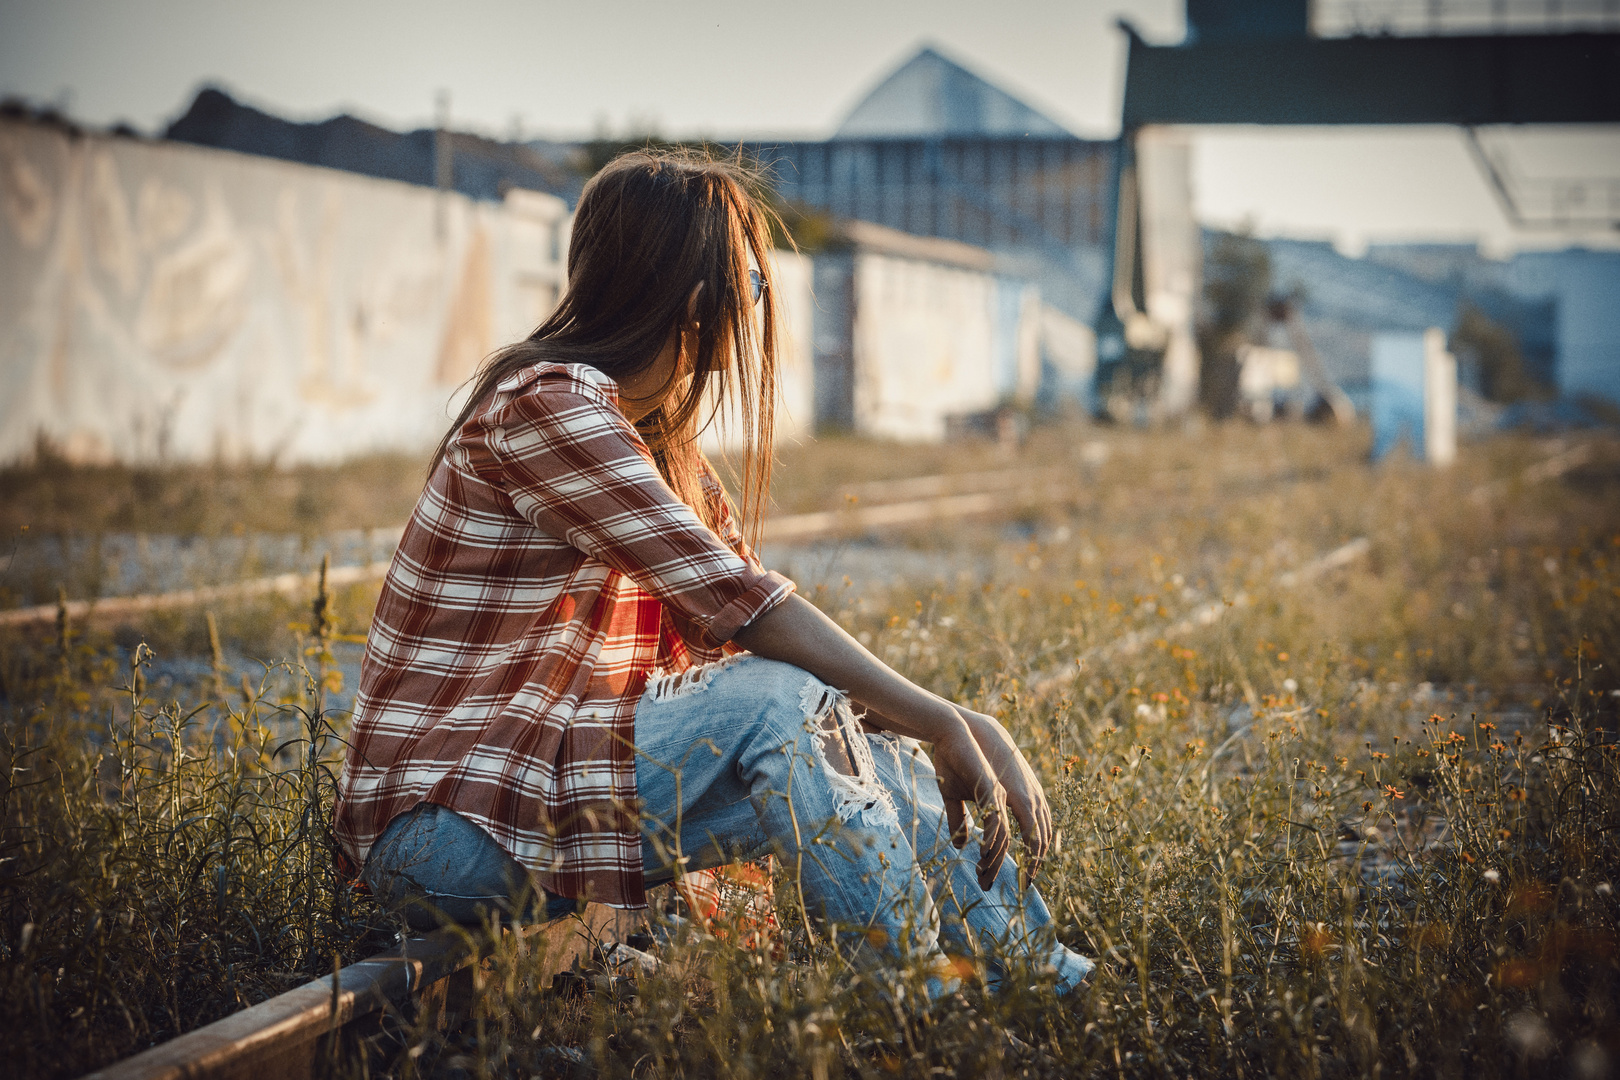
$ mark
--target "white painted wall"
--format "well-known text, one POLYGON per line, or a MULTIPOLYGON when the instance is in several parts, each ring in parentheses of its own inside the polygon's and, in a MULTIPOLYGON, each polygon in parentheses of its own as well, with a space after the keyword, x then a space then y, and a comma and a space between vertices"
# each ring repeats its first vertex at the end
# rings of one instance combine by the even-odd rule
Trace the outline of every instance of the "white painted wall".
POLYGON ((318 462, 379 450, 424 451, 443 434, 451 395, 489 351, 528 332, 551 310, 562 284, 568 225, 564 203, 548 195, 515 190, 501 205, 331 170, 185 145, 92 135, 70 136, 52 127, 0 120, 0 462, 26 457, 41 434, 80 460, 233 459, 318 462))
POLYGON ((855 258, 854 368, 856 429, 863 434, 905 441, 940 441, 946 436, 946 417, 990 409, 998 403, 996 332, 996 281, 986 272, 862 251, 855 258))
MULTIPOLYGON (((67 133, 48 126, 0 120, 0 462, 25 458, 42 435, 77 461, 252 460, 283 463, 331 461, 377 451, 423 452, 443 436, 458 389, 489 352, 528 333, 553 309, 563 285, 569 220, 564 203, 540 192, 512 191, 501 204, 338 171, 180 144, 67 133)), ((1036 288, 974 267, 878 250, 856 255, 854 339, 856 430, 878 437, 920 442, 944 439, 947 418, 1031 400, 1040 375, 1043 310, 1036 288)), ((775 254, 777 299, 784 320, 777 439, 809 438, 814 422, 812 261, 784 252, 775 254)), ((719 424, 705 438, 706 449, 722 452, 733 441, 719 424)))

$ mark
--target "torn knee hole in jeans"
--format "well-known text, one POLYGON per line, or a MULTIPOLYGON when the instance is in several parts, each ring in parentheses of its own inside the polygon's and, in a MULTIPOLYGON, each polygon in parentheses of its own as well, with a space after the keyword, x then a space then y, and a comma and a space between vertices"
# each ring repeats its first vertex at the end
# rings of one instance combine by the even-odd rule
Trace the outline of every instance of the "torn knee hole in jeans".
POLYGON ((800 695, 800 703, 806 726, 816 737, 811 740, 819 765, 826 775, 833 793, 834 807, 841 822, 847 823, 858 819, 868 826, 898 828, 898 815, 889 793, 878 778, 869 743, 844 694, 812 676, 807 678, 800 695))

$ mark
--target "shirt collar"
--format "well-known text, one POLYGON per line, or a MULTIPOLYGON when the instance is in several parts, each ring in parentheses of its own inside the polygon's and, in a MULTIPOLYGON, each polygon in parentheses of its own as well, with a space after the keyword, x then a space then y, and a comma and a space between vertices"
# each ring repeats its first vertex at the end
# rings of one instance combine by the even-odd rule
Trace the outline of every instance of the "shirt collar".
POLYGON ((619 386, 614 380, 600 371, 588 365, 577 363, 541 362, 523 368, 511 374, 496 385, 497 392, 515 392, 544 375, 561 375, 576 383, 581 391, 596 393, 617 408, 619 401, 619 386))

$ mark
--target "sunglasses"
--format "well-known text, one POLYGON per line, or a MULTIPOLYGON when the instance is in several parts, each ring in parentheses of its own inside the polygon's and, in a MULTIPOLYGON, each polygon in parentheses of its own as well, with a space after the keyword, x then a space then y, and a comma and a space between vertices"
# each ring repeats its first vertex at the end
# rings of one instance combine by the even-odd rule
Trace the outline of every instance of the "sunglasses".
POLYGON ((752 303, 757 304, 760 300, 768 284, 760 271, 752 268, 748 272, 748 277, 752 303))

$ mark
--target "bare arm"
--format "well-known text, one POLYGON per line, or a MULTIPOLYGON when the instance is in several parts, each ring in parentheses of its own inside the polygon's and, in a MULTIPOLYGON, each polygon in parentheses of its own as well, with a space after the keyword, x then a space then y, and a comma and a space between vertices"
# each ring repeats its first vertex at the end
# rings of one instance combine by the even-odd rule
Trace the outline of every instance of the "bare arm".
POLYGON ((887 729, 932 743, 949 823, 958 847, 966 843, 965 802, 976 802, 982 811, 984 832, 978 871, 981 887, 989 887, 1008 848, 1007 811, 1012 811, 1037 859, 1044 855, 1052 834, 1051 816, 1039 784, 1005 730, 992 718, 960 708, 910 682, 879 660, 820 610, 794 594, 736 633, 734 641, 757 655, 794 664, 844 692, 869 710, 869 716, 887 729))

